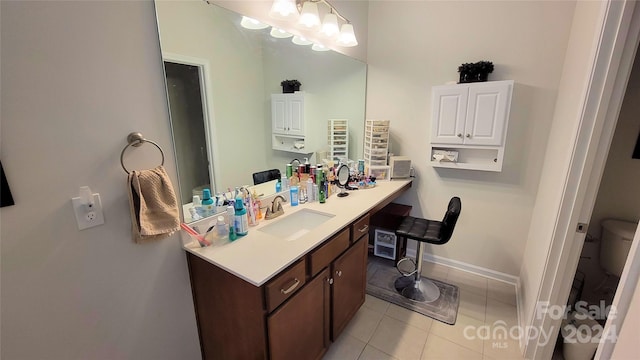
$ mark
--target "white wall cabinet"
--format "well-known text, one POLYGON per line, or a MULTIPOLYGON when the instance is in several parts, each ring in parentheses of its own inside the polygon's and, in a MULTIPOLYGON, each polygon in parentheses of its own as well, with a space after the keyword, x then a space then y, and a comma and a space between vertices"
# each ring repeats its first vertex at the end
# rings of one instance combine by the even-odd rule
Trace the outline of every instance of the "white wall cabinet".
POLYGON ((431 164, 436 167, 445 167, 475 170, 496 171, 501 171, 504 151, 512 92, 514 81, 500 81, 434 86, 432 90, 431 164), (446 156, 443 160, 437 156, 443 152, 456 153, 455 161, 448 161, 446 156))
POLYGON ((317 145, 318 134, 314 134, 309 125, 311 121, 308 101, 309 95, 302 92, 294 92, 296 93, 278 94, 271 94, 272 116, 272 149, 277 150, 307 154, 318 150, 317 145))

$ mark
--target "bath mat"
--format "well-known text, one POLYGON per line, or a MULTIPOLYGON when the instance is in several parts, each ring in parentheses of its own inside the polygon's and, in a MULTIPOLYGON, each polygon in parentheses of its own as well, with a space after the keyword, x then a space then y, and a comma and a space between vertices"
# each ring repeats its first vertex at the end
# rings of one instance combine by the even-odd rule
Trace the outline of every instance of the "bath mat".
POLYGON ((437 285, 440 291, 441 295, 436 301, 429 303, 422 303, 413 301, 404 297, 395 290, 394 283, 399 274, 392 261, 381 259, 377 257, 370 256, 368 261, 367 274, 367 283, 366 292, 370 295, 392 303, 450 325, 455 325, 459 303, 459 290, 457 286, 441 282, 434 279, 428 278, 437 285))

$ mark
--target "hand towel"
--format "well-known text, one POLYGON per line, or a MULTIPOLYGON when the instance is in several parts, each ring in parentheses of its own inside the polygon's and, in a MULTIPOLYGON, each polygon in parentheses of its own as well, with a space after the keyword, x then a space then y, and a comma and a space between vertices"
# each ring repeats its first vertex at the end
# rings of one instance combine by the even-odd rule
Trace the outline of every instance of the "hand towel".
POLYGON ((159 166, 153 169, 137 171, 131 171, 128 177, 129 199, 132 221, 132 230, 134 241, 138 243, 162 239, 170 236, 180 228, 179 210, 174 189, 167 173, 163 166, 159 166))

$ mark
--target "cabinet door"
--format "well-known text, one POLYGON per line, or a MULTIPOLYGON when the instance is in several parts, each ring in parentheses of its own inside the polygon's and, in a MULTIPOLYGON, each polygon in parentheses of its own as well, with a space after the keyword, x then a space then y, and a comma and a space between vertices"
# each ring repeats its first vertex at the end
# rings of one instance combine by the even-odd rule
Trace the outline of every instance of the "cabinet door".
POLYGON ((467 116, 464 134, 465 138, 464 143, 470 145, 502 145, 503 137, 508 111, 511 84, 504 82, 492 82, 490 83, 474 84, 469 87, 469 101, 467 111, 467 116))
POLYGON ((328 269, 325 269, 302 289, 277 310, 268 317, 268 328, 270 359, 275 360, 281 359, 285 360, 294 359, 320 359, 329 347, 329 320, 330 290, 328 269))
POLYGON ((332 333, 331 338, 335 341, 348 323, 358 310, 365 300, 366 278, 367 237, 363 235, 350 249, 337 259, 333 263, 331 267, 331 275, 334 280, 333 284, 332 299, 332 333))
POLYGON ((288 112, 289 110, 288 119, 288 134, 295 135, 304 136, 304 99, 303 95, 294 94, 289 96, 288 101, 288 112))
POLYGON ((432 143, 453 144, 463 144, 463 134, 465 127, 468 93, 468 87, 464 86, 437 86, 432 88, 432 120, 431 139, 432 143))
POLYGON ((279 94, 273 94, 272 97, 272 133, 286 134, 286 130, 287 102, 285 97, 279 94))

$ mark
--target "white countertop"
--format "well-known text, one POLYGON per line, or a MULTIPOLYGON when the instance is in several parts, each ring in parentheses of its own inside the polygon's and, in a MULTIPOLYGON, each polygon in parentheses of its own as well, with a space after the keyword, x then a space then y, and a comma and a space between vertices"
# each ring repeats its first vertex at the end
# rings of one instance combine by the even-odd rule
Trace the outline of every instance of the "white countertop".
POLYGON ((209 247, 193 247, 193 243, 184 245, 185 250, 239 277, 256 286, 260 286, 346 226, 360 217, 411 182, 410 180, 378 181, 376 187, 362 190, 349 191, 349 196, 343 197, 338 197, 334 194, 323 204, 316 202, 303 204, 293 207, 288 204, 284 204, 284 214, 272 220, 261 220, 257 226, 250 227, 247 235, 232 242, 227 240, 215 242, 209 247), (298 239, 291 241, 267 234, 258 230, 264 226, 270 224, 302 209, 309 209, 336 215, 298 239))

